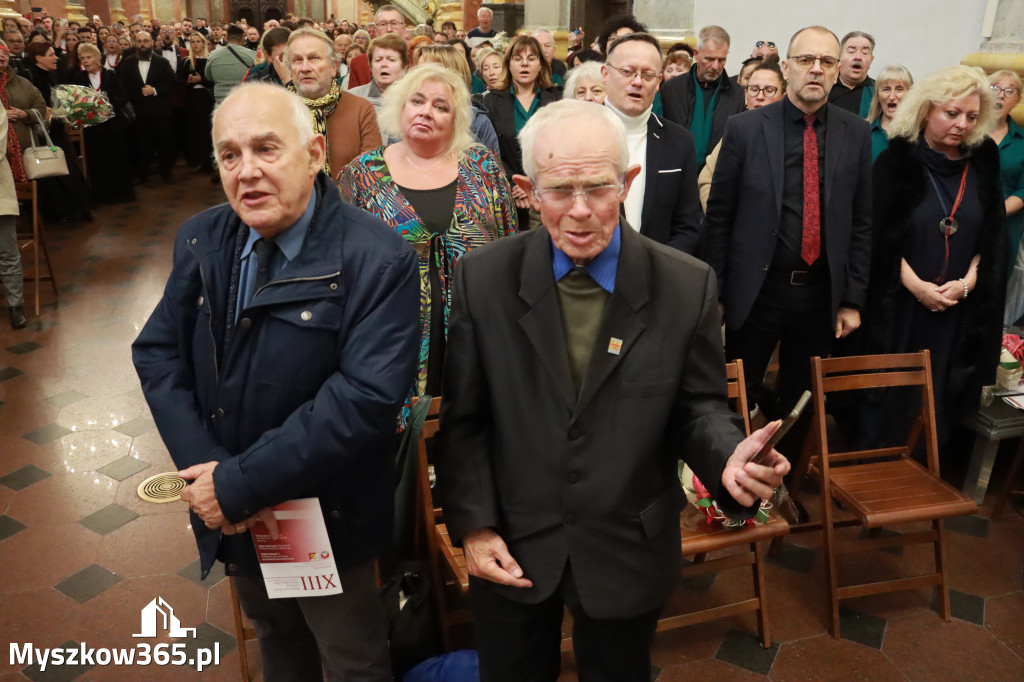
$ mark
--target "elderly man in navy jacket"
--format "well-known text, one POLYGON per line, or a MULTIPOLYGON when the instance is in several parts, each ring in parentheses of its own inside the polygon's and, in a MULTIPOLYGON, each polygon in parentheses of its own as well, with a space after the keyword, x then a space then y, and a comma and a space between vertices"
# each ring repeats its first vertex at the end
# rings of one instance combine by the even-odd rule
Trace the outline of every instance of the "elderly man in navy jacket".
POLYGON ((183 478, 193 482, 181 495, 189 504, 205 577, 216 558, 225 562, 247 615, 257 623, 265 679, 327 679, 390 680, 386 621, 374 584, 374 559, 388 539, 393 511, 392 473, 396 416, 415 373, 419 290, 416 254, 380 221, 342 202, 334 186, 322 172, 326 140, 313 132, 308 111, 296 96, 274 85, 255 83, 238 87, 214 114, 213 137, 222 182, 229 202, 196 215, 181 227, 175 243, 173 269, 162 298, 133 347, 133 358, 157 426, 183 478), (268 600, 249 530, 259 519, 274 527, 271 507, 291 499, 318 497, 339 571, 342 595, 268 600))

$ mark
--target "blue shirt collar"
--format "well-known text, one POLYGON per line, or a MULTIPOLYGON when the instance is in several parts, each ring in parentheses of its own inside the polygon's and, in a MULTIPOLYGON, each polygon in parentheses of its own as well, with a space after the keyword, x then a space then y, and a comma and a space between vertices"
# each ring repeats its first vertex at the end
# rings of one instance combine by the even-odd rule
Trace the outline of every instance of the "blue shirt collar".
MULTIPOLYGON (((621 239, 620 224, 617 224, 607 247, 584 267, 587 272, 594 281, 609 293, 614 292, 619 254, 621 249, 621 239)), ((556 283, 574 267, 572 260, 552 243, 553 270, 556 283)))
MULTIPOLYGON (((300 252, 303 244, 304 238, 312 219, 316 203, 316 191, 314 187, 305 211, 295 223, 274 237, 273 241, 284 255, 287 261, 291 262, 300 252)), ((241 254, 241 261, 247 259, 252 250, 253 244, 262 237, 256 230, 250 227, 248 237, 241 254)))

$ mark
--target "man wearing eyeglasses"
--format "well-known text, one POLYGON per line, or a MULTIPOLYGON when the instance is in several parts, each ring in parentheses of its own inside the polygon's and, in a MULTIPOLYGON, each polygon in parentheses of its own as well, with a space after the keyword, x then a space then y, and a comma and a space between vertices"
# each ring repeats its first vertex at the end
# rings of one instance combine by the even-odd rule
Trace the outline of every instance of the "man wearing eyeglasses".
POLYGON ((560 670, 561 623, 565 606, 572 612, 575 662, 581 680, 648 680, 650 675, 650 648, 660 610, 679 580, 681 488, 676 474, 679 458, 685 458, 731 515, 744 519, 789 469, 788 461, 774 450, 764 466, 748 462, 776 425, 743 439, 742 427, 728 409, 715 280, 707 264, 642 237, 620 223, 620 205, 640 169, 628 161, 626 134, 620 118, 609 109, 576 100, 563 100, 539 109, 519 134, 526 174, 513 177, 540 215, 544 227, 485 245, 463 256, 455 273, 436 464, 437 479, 448 532, 466 555, 482 680, 495 681, 556 681, 560 670))
POLYGON ((652 113, 653 100, 661 84, 661 49, 657 39, 646 33, 629 33, 610 43, 606 62, 602 67, 606 96, 604 104, 621 119, 625 127, 629 154, 629 165, 641 167, 623 203, 626 224, 643 235, 691 254, 695 253, 699 242, 701 213, 698 200, 693 136, 685 129, 652 113))
POLYGON ((719 26, 709 25, 700 30, 692 68, 687 76, 670 79, 662 89, 662 104, 665 118, 689 130, 694 136, 696 171, 704 166, 706 157, 721 139, 727 118, 744 110, 744 98, 742 89, 725 72, 725 64, 728 57, 730 42, 729 34, 719 26))
MULTIPOLYGON (((381 36, 388 33, 395 33, 400 36, 404 35, 405 25, 404 15, 398 7, 388 4, 380 7, 375 14, 375 37, 381 36)), ((367 54, 358 54, 349 61, 349 75, 348 86, 350 90, 359 86, 369 84, 372 80, 372 74, 367 54)))
POLYGON ((853 31, 844 36, 841 42, 841 56, 839 66, 839 76, 837 84, 829 93, 829 102, 839 106, 866 119, 869 112, 874 90, 875 81, 868 74, 874 58, 875 39, 870 34, 860 31, 853 31))
MULTIPOLYGON (((808 27, 793 35, 782 67, 789 87, 783 100, 734 117, 727 124, 707 204, 705 257, 717 273, 726 326, 726 355, 743 360, 750 398, 771 418, 789 411, 810 383, 809 357, 829 355, 834 340, 848 335, 860 325, 860 309, 865 303, 870 262, 871 224, 871 148, 869 124, 856 116, 826 101, 836 80, 840 57, 839 39, 825 27, 808 27), (776 344, 780 353, 777 392, 766 389, 762 380, 776 344)), ((789 443, 799 443, 800 429, 793 429, 789 443)))

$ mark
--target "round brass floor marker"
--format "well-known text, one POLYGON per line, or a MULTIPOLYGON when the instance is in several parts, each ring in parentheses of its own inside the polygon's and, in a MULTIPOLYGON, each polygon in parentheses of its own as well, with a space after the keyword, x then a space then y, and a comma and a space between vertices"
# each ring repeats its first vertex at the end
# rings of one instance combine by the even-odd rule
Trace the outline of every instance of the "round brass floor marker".
POLYGON ((148 502, 159 503, 165 503, 179 500, 181 491, 186 487, 186 481, 175 472, 156 474, 144 480, 139 486, 137 491, 140 498, 148 502))

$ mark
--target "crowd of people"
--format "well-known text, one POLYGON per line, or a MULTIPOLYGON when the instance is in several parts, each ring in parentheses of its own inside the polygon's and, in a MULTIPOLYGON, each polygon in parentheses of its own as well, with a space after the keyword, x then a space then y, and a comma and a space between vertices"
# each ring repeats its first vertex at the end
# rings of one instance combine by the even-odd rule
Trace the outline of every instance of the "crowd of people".
MULTIPOLYGON (((135 360, 157 424, 185 478, 205 572, 221 557, 235 574, 252 573, 254 556, 243 534, 273 505, 318 486, 334 546, 361 586, 386 526, 379 475, 361 490, 329 478, 340 473, 316 435, 347 455, 390 443, 385 432, 403 429, 416 397, 445 395, 437 473, 453 538, 464 545, 473 580, 483 666, 489 679, 553 678, 550 642, 537 643, 530 632, 562 612, 511 608, 556 598, 574 610, 580 671, 642 674, 668 570, 650 570, 646 589, 626 590, 631 562, 662 540, 676 502, 661 500, 666 469, 652 463, 669 441, 713 452, 697 468, 737 515, 790 467, 778 452, 766 467, 744 463, 775 426, 742 440, 722 416, 721 360, 743 359, 753 411, 772 421, 788 412, 809 383, 811 356, 930 350, 941 445, 996 373, 1003 326, 1021 322, 1024 303, 1006 287, 1024 289, 1024 132, 1009 115, 1023 96, 1019 74, 957 66, 914 78, 901 64, 887 65, 870 78, 876 41, 864 30, 839 37, 820 25, 797 31, 787 43, 758 39, 735 77, 724 70, 733 46, 727 30, 713 24, 668 49, 631 15, 612 18, 590 45, 574 30, 564 63, 550 31, 504 37, 486 7, 468 33, 453 24, 409 26, 399 7, 383 5, 369 25, 293 17, 257 25, 135 19, 127 26, 5 20, 0 53, 0 90, 8 123, 3 175, 23 180, 19 154, 36 119, 76 164, 62 121, 47 118, 48 92, 62 82, 106 92, 118 116, 84 131, 89 169, 39 183, 55 219, 88 218, 95 203, 130 201, 154 171, 172 184, 178 159, 223 185, 230 204, 183 227, 169 290, 135 345, 135 360), (542 456, 561 438, 568 450, 625 446, 624 431, 643 455, 602 473, 601 502, 578 508, 598 520, 571 566, 573 514, 541 495, 561 495, 542 456), (217 358, 230 338, 229 377, 243 352, 278 395, 272 408, 246 398, 243 379, 220 392, 217 358), (526 478, 517 474, 515 425, 530 414, 536 419, 526 478), (193 253, 235 254, 216 266, 227 289, 208 292, 193 253), (647 540, 632 539, 612 506, 616 499, 637 510, 647 540), (214 333, 183 353, 167 351, 204 318, 214 333), (621 357, 636 377, 617 378, 612 401, 603 384, 621 357), (282 446, 297 463, 278 476, 269 458, 282 446), (594 409, 581 443, 576 398, 594 409), (538 425, 567 405, 565 430, 538 425), (612 640, 628 653, 613 664, 602 650, 612 640), (109 152, 128 134, 132 157, 109 152), (770 386, 765 377, 775 351, 779 370, 770 386), (667 424, 675 418, 709 422, 684 428, 667 424), (342 221, 352 234, 330 232, 328 220, 342 221), (619 431, 620 410, 630 414, 631 428, 619 431), (609 575, 621 596, 603 593, 609 575), (613 566, 603 578, 589 563, 613 566), (273 362, 285 350, 299 362, 273 362)), ((288 634, 256 583, 240 583, 239 598, 258 627, 267 670, 304 669, 300 658, 319 648, 328 671, 349 669, 332 651, 356 626, 328 633, 321 615, 305 614, 311 632, 288 634)), ((842 416, 851 438, 872 441, 887 433, 907 401, 874 395, 842 416)), ((14 219, 1 215, 0 265, 14 327, 26 324, 10 248, 14 219)), ((382 672, 387 662, 367 643, 369 667, 382 672)), ((780 450, 799 452, 797 428, 780 450)), ((572 471, 570 486, 589 473, 572 471)))

